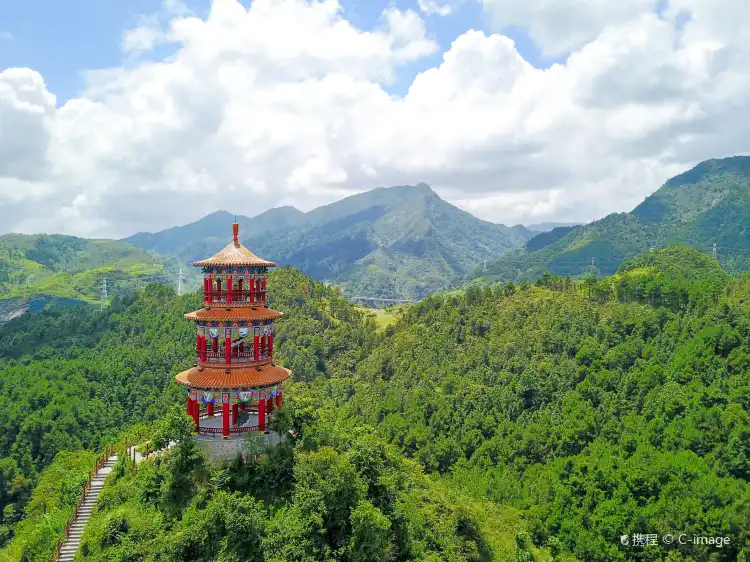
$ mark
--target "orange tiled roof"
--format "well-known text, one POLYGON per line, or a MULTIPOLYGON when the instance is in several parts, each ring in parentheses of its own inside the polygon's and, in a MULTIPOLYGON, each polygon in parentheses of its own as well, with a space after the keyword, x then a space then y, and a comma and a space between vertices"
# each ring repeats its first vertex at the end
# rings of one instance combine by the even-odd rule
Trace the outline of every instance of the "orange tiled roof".
POLYGON ((254 321, 271 320, 281 318, 283 313, 269 308, 261 307, 254 309, 246 307, 236 308, 216 307, 209 308, 205 308, 185 314, 184 317, 189 320, 208 321, 233 321, 238 320, 254 321))
POLYGON ((200 267, 212 265, 270 267, 275 267, 275 263, 262 259, 254 254, 246 248, 238 241, 239 226, 236 222, 232 224, 233 230, 233 241, 218 253, 210 258, 196 262, 192 265, 200 267))
POLYGON ((217 266, 243 266, 266 267, 275 267, 275 263, 263 259, 257 256, 245 247, 235 239, 219 252, 210 258, 193 263, 194 266, 199 267, 216 265, 217 266))
POLYGON ((227 369, 194 367, 175 376, 177 383, 197 389, 210 390, 233 389, 231 390, 256 388, 273 385, 286 380, 291 376, 291 371, 277 365, 268 365, 260 368, 252 367, 230 369, 228 374, 227 369))

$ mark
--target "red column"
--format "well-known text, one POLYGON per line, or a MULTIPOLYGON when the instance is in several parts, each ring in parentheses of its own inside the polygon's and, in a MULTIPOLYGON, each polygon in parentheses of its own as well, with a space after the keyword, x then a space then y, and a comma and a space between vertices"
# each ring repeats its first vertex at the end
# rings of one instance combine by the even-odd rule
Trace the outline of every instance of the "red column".
POLYGON ((204 277, 204 284, 203 282, 204 290, 204 302, 208 299, 209 287, 209 282, 208 277, 204 277))
POLYGON ((264 399, 260 399, 258 403, 258 419, 259 431, 264 432, 266 428, 265 419, 265 410, 266 402, 264 399))
POLYGON ((200 424, 199 421, 199 404, 197 400, 193 400, 193 409, 194 431, 197 432, 199 431, 200 424))
POLYGON ((254 361, 258 361, 260 357, 259 340, 259 335, 256 334, 254 329, 253 349, 254 355, 254 361))
POLYGON ((201 360, 205 362, 207 358, 207 344, 206 337, 204 334, 201 339, 201 360))
POLYGON ((211 302, 213 301, 213 276, 209 274, 208 279, 208 301, 211 302))
POLYGON ((273 332, 271 332, 268 336, 268 353, 269 357, 272 356, 273 348, 273 332))
POLYGON ((189 394, 187 399, 186 410, 187 415, 192 417, 193 414, 192 409, 192 399, 190 394, 189 394))
POLYGON ((231 337, 225 337, 225 360, 228 365, 231 361, 231 337))
POLYGON ((255 297, 254 292, 254 288, 255 286, 253 278, 250 278, 248 281, 250 297, 250 301, 254 303, 255 297))
POLYGON ((213 417, 214 415, 214 406, 213 402, 208 402, 207 405, 207 413, 209 417, 213 417))
POLYGON ((280 387, 276 397, 276 404, 277 408, 281 408, 282 406, 282 390, 280 387))
POLYGON ((266 276, 264 275, 261 282, 262 284, 262 290, 265 291, 266 291, 266 276))
POLYGON ((230 414, 229 403, 229 399, 228 395, 222 395, 222 420, 223 430, 222 434, 223 438, 229 438, 230 433, 229 430, 230 414))
POLYGON ((231 296, 232 288, 232 276, 228 274, 227 281, 227 304, 230 304, 232 301, 232 294, 231 296))
POLYGON ((235 402, 232 406, 232 417, 231 422, 232 426, 236 426, 238 421, 239 405, 235 402))
POLYGON ((274 406, 274 401, 272 397, 269 397, 267 400, 267 406, 266 408, 269 414, 272 412, 273 412, 274 406))

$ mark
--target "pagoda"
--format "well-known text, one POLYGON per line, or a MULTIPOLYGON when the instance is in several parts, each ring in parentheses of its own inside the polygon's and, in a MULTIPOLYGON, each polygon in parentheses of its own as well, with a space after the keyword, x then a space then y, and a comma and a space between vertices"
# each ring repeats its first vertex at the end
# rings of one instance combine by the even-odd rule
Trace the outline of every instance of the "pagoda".
POLYGON ((204 275, 203 308, 184 315, 188 319, 194 321, 196 327, 195 366, 177 375, 176 382, 189 388, 186 411, 193 419, 196 434, 221 436, 225 439, 250 431, 267 432, 268 418, 273 409, 282 407, 282 383, 290 377, 290 371, 274 363, 273 356, 274 333, 273 322, 284 315, 280 312, 269 308, 267 302, 267 272, 277 264, 260 258, 238 242, 239 224, 233 223, 233 241, 213 257, 193 263, 197 267, 201 267, 204 275))

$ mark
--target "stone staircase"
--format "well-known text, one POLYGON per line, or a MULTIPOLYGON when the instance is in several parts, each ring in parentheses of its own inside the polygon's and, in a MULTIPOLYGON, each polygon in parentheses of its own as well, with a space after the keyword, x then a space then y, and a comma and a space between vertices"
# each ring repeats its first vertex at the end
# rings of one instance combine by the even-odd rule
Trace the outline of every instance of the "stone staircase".
POLYGON ((99 495, 104 485, 105 480, 112 470, 117 460, 117 455, 113 455, 108 458, 105 463, 92 478, 91 483, 89 487, 84 500, 78 508, 77 515, 73 520, 70 528, 68 537, 62 545, 57 561, 61 562, 72 562, 79 547, 84 529, 90 517, 99 495))
MULTIPOLYGON (((113 454, 113 449, 107 448, 103 461, 98 461, 95 470, 90 473, 90 481, 85 488, 84 495, 81 502, 77 506, 73 517, 66 528, 66 539, 58 542, 58 550, 53 556, 51 562, 72 562, 80 545, 83 533, 97 501, 98 497, 104 486, 105 480, 111 472, 118 459, 117 455, 113 454)), ((147 457, 142 455, 134 446, 128 447, 128 456, 137 463, 159 455, 176 444, 173 440, 164 450, 152 454, 146 449, 147 457)))

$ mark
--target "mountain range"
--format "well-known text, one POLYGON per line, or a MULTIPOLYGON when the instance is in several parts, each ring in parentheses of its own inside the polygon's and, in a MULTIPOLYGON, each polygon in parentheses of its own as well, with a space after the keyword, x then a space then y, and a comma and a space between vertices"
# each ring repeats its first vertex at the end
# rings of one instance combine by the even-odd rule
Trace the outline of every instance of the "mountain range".
POLYGON ((736 156, 727 158, 704 161, 688 171, 672 178, 629 213, 616 213, 584 225, 558 227, 529 239, 524 246, 487 263, 474 274, 486 280, 503 281, 534 280, 546 271, 553 274, 575 276, 589 273, 612 275, 624 261, 650 249, 681 243, 711 253, 715 243, 718 261, 726 271, 750 270, 750 156, 736 156))
MULTIPOLYGON (((0 237, 0 322, 6 321, 27 311, 40 308, 51 302, 55 304, 93 303, 99 301, 105 278, 108 285, 108 293, 113 294, 148 281, 176 282, 181 263, 177 258, 159 255, 144 250, 134 245, 114 240, 94 240, 62 235, 35 235, 7 234, 0 237)), ((197 287, 196 275, 191 271, 191 277, 185 276, 186 288, 197 287)))
MULTIPOLYGON (((478 277, 482 282, 536 280, 546 271, 558 275, 612 275, 623 262, 645 251, 681 242, 711 254, 715 243, 718 261, 727 272, 750 269, 750 157, 739 156, 706 161, 669 181, 629 213, 617 213, 584 225, 556 223, 509 227, 481 220, 444 201, 427 185, 378 188, 305 212, 288 206, 271 209, 251 218, 237 215, 242 243, 256 253, 281 265, 295 266, 313 278, 341 285, 347 295, 415 300, 478 277)), ((199 273, 187 264, 214 254, 229 242, 234 215, 219 210, 192 223, 153 233, 138 233, 121 241, 84 239, 60 235, 0 235, 0 321, 53 302, 98 302, 105 277, 112 293, 153 279, 175 285, 181 267, 185 289, 193 288, 199 273)))
MULTIPOLYGON (((521 225, 510 227, 481 220, 443 200, 426 184, 381 188, 352 196, 304 213, 292 207, 274 208, 252 218, 237 216, 241 241, 254 252, 281 265, 290 265, 317 279, 339 284, 349 296, 362 295, 387 298, 418 299, 453 286, 458 276, 464 275, 484 260, 495 258, 507 251, 520 247, 535 234, 521 225)), ((187 263, 212 255, 229 242, 234 215, 224 211, 218 211, 190 224, 154 233, 138 233, 123 240, 148 250, 176 256, 187 263)))

